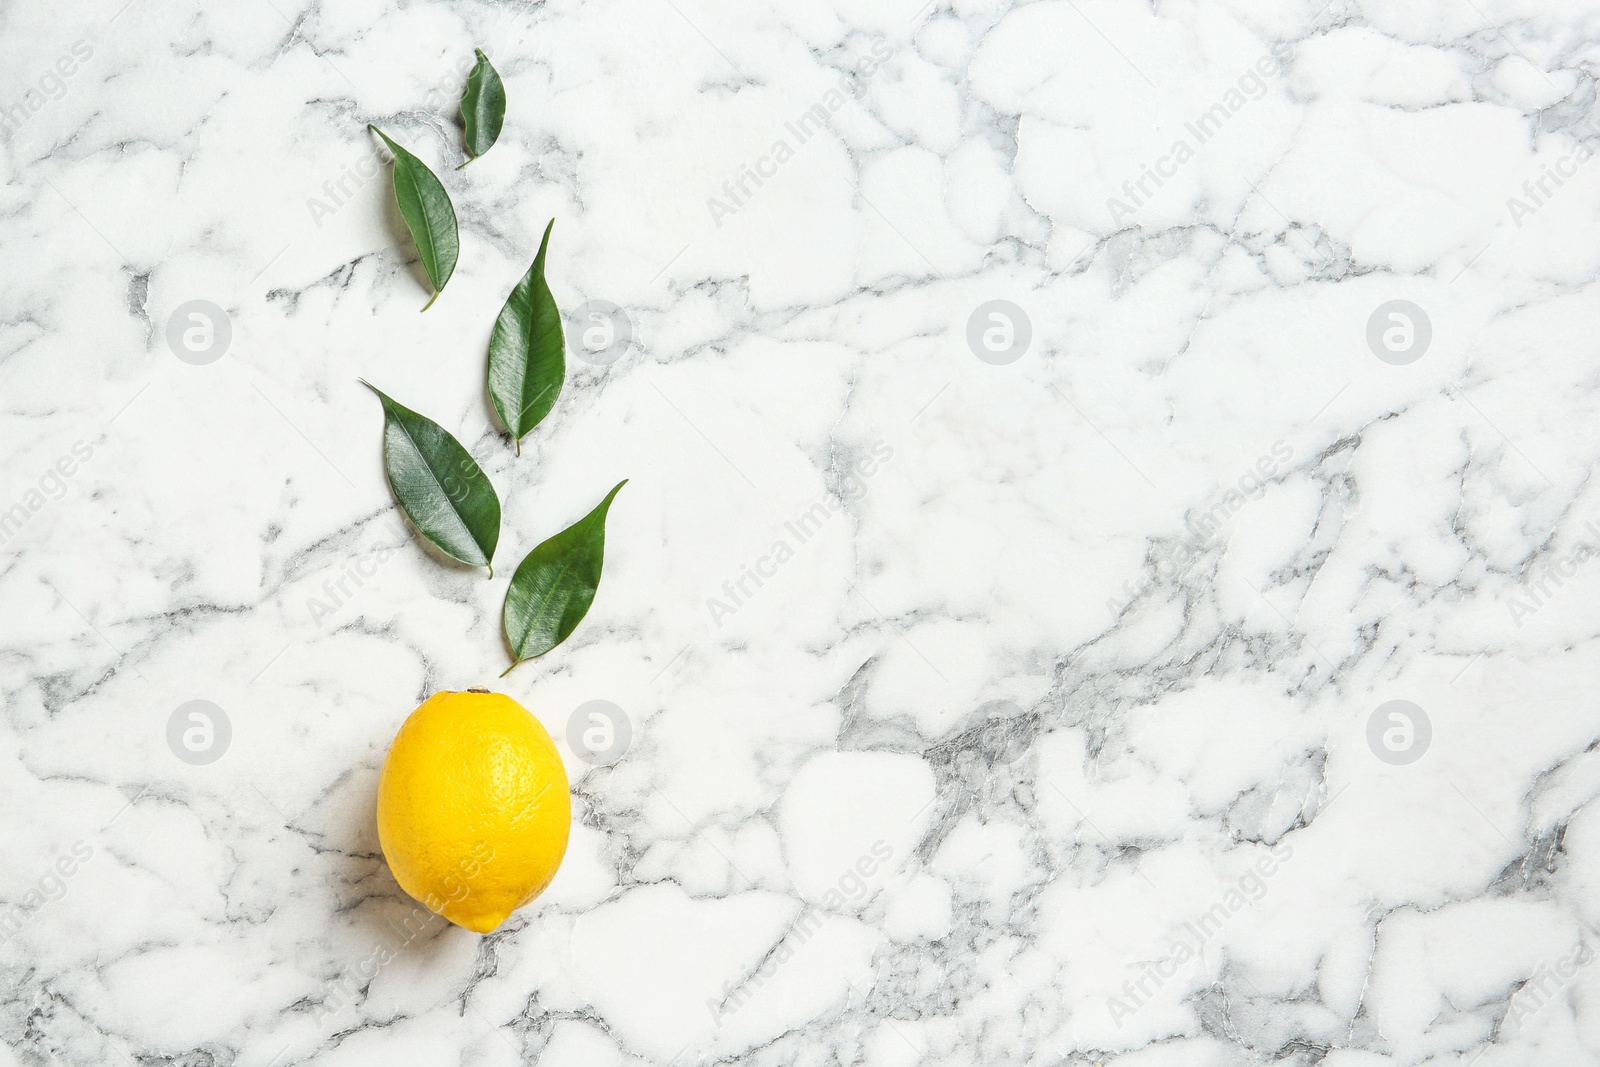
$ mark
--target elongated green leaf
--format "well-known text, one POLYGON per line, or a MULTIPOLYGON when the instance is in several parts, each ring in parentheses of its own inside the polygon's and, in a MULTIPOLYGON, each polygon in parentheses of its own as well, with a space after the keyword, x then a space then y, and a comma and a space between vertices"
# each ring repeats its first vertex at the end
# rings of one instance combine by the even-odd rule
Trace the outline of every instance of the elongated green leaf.
POLYGON ((504 604, 503 625, 514 662, 506 673, 521 663, 550 651, 568 638, 589 609, 600 582, 604 555, 605 521, 610 504, 627 480, 623 480, 583 519, 537 546, 519 565, 511 581, 504 604))
POLYGON ((449 433, 433 421, 397 403, 369 383, 364 383, 379 397, 385 414, 384 455, 387 475, 396 500, 416 529, 446 554, 468 565, 489 567, 493 576, 492 561, 499 536, 501 509, 494 487, 465 448, 449 433))
POLYGON ((505 90, 502 80, 481 49, 475 49, 477 61, 469 75, 461 106, 464 124, 465 146, 471 157, 457 168, 463 167, 489 150, 497 140, 502 129, 506 104, 505 90))
POLYGON ((380 136, 394 155, 392 182, 397 204, 417 247, 422 264, 435 291, 424 310, 431 306, 453 273, 459 254, 459 238, 457 220, 450 198, 440 181, 426 165, 376 127, 369 124, 369 128, 380 136))
POLYGON ((560 314, 544 276, 547 247, 554 220, 548 225, 534 263, 509 296, 498 317, 490 341, 488 368, 488 389, 498 417, 515 438, 519 455, 521 439, 553 409, 564 379, 565 342, 560 314))

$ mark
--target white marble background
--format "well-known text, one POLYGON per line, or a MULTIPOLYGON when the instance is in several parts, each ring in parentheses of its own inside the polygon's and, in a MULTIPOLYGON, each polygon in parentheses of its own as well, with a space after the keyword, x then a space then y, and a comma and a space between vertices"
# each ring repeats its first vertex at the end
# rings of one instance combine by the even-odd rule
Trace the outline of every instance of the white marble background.
POLYGON ((1599 1, 954 0, 435 2, 0 0, 0 765, 0 1065, 812 1065, 1585 1064, 1600 1058, 1600 741, 1596 457, 1599 1), (506 662, 498 616, 510 565, 622 478, 600 598, 571 642, 501 682, 560 738, 585 700, 623 707, 634 736, 620 763, 592 769, 567 749, 579 825, 552 890, 487 939, 437 921, 402 934, 412 908, 383 865, 371 819, 377 768, 399 722, 432 691, 493 683, 506 662), (606 299, 626 309, 635 343, 609 366, 574 361, 560 404, 517 459, 490 421, 481 378, 489 326, 553 216, 550 281, 564 308, 606 299), (497 579, 441 564, 404 531, 382 480, 379 409, 359 376, 444 423, 478 455, 507 505, 497 579), (462 218, 462 265, 434 309, 395 215, 366 122, 377 122, 441 173, 462 218), (463 172, 454 109, 473 46, 491 50, 511 97, 501 144, 463 172), (214 701, 232 727, 220 759, 192 766, 167 746, 168 719, 191 699, 214 701), (968 346, 968 319, 988 300, 1017 304, 1032 328, 1020 359, 991 364, 968 346), (207 366, 175 359, 168 324, 191 299, 225 308, 230 344, 207 366), (1367 323, 1390 300, 1412 301, 1432 327, 1402 363, 1376 357, 1367 323), (1375 711, 1410 700, 1432 728, 1395 752, 1367 740, 1375 711), (774 568, 773 547, 816 504, 821 527, 774 568), (786 125, 821 104, 825 122, 802 142, 786 125), (1221 114, 1203 144, 1185 124, 1221 114))

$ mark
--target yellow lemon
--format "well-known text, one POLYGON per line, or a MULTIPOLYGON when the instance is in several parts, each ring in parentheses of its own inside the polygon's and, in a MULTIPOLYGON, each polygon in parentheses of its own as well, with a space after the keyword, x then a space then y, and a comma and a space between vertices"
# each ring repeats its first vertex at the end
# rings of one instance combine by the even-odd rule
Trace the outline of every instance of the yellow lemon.
POLYGON ((571 819, 569 785, 564 766, 549 733, 527 710, 506 695, 475 691, 437 693, 417 708, 404 723, 389 750, 380 775, 376 820, 382 850, 399 885, 433 912, 479 934, 493 931, 514 911, 545 890, 555 874, 567 848, 571 819))

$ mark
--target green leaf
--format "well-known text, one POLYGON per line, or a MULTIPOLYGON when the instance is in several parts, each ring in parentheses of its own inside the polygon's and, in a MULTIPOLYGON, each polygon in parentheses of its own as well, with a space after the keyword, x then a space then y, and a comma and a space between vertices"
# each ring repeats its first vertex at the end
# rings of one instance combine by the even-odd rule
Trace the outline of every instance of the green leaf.
POLYGON ((465 145, 471 157, 460 165, 459 169, 485 153, 494 145, 502 129, 506 104, 505 90, 502 80, 481 49, 475 49, 477 61, 469 75, 461 106, 461 112, 464 123, 465 145))
POLYGON ((394 194, 401 213, 414 240, 422 263, 435 292, 423 311, 431 306, 453 273, 459 254, 459 238, 457 220, 450 198, 439 180, 428 167, 370 123, 368 127, 380 136, 394 155, 392 178, 394 194))
POLYGON ((492 560, 499 536, 501 507, 492 484, 464 447, 438 424, 392 400, 380 390, 363 381, 380 399, 385 414, 384 455, 387 476, 395 498, 415 528, 448 556, 473 566, 487 566, 493 576, 492 560))
POLYGON ((514 661, 505 673, 526 660, 545 654, 567 639, 587 613, 599 585, 603 563, 606 516, 612 501, 628 480, 623 480, 583 519, 537 546, 519 565, 511 581, 504 604, 503 627, 514 661))
POLYGON ((499 419, 516 440, 519 454, 521 439, 547 415, 557 400, 564 378, 565 342, 560 314, 544 276, 547 247, 554 220, 546 230, 536 259, 506 301, 495 324, 490 342, 488 366, 488 390, 499 419))

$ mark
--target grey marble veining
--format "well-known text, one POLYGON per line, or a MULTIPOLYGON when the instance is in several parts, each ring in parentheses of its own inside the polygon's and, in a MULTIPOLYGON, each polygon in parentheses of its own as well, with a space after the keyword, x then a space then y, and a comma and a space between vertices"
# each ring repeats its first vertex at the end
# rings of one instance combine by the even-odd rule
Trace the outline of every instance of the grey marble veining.
POLYGON ((0 5, 0 835, 0 1067, 108 1064, 962 1065, 1581 1065, 1600 1057, 1597 595, 1600 591, 1597 403, 1597 5, 1445 0, 1409 4, 936 0, 793 5, 627 0, 612 4, 9 2, 0 5), (552 889, 488 938, 429 917, 394 884, 372 826, 377 769, 400 721, 431 692, 497 685, 540 717, 569 759, 576 827, 552 889), (506 506, 495 580, 430 556, 395 511, 380 468, 380 413, 361 377, 447 426, 478 457, 506 506), (597 603, 569 643, 505 678, 499 610, 513 563, 622 479, 597 603), (554 217, 548 274, 573 343, 565 391, 518 457, 490 418, 481 375, 492 320, 554 217), (366 123, 377 123, 439 172, 462 220, 461 265, 434 308, 366 123), (492 55, 511 98, 501 143, 465 171, 455 108, 475 45, 492 55), (595 762, 574 747, 597 700, 620 710, 624 747, 595 762))

